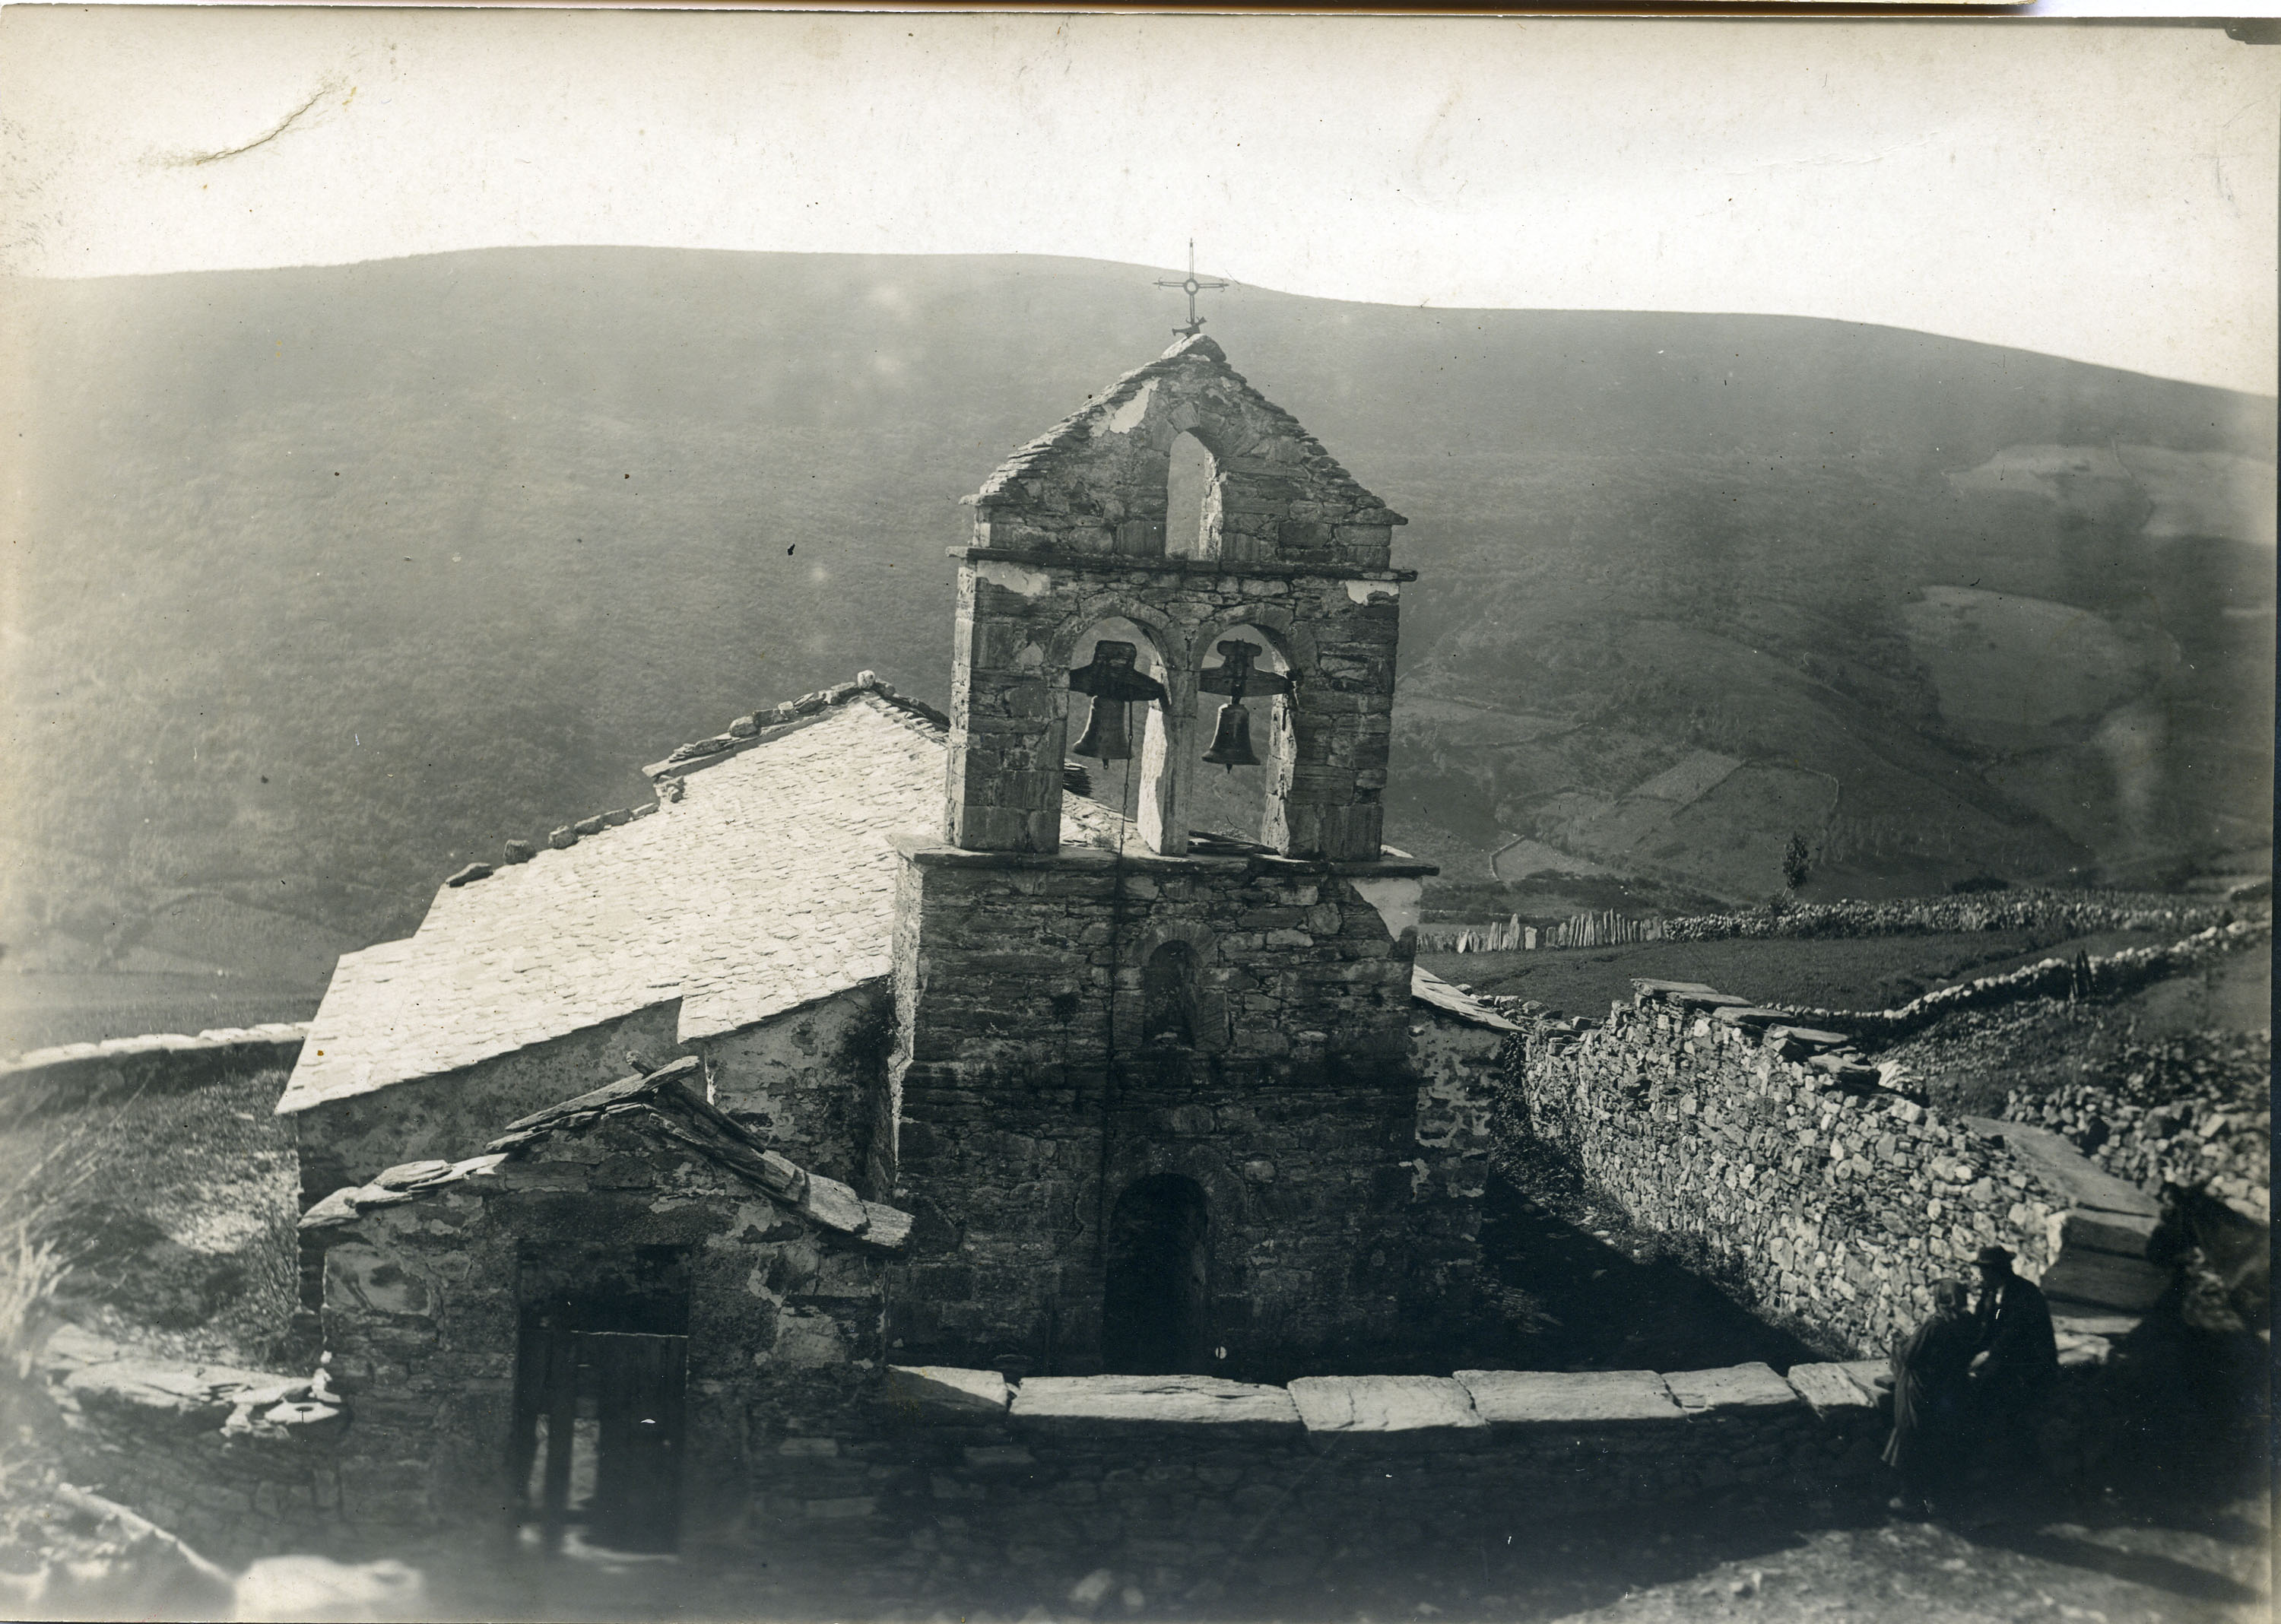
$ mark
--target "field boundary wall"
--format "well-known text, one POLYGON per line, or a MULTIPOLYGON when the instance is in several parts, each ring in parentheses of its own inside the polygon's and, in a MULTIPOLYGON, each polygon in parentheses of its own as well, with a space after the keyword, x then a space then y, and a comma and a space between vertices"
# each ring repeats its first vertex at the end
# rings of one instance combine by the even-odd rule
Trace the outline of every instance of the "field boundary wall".
POLYGON ((1697 984, 1643 982, 1633 1003, 1614 1005, 1606 1022, 1550 1021, 1510 1044, 1496 1126, 1507 1143, 1531 1136, 1557 1148, 1643 1228, 1700 1237, 1716 1262, 1739 1279, 1752 1309, 1800 1327, 1814 1342, 1859 1356, 1880 1354, 1929 1313, 1936 1280, 1970 1278, 1973 1255, 1989 1244, 2009 1248, 2022 1275, 2038 1280, 2060 1253, 2069 1203, 2002 1141, 1884 1087, 1880 1072, 1847 1047, 1844 1033, 1809 1026, 1793 1011, 1763 1009, 1697 984))
POLYGON ((0 1124, 147 1092, 181 1092, 272 1067, 290 1069, 298 1058, 309 1030, 307 1024, 275 1023, 242 1028, 211 1029, 196 1034, 161 1033, 79 1043, 26 1052, 0 1063, 0 1124))

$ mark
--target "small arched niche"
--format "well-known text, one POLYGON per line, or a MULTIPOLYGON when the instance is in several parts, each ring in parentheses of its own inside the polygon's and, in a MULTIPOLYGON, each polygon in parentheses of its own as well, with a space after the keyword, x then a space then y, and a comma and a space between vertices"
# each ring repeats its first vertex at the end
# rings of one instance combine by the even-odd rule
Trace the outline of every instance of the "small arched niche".
MULTIPOLYGON (((1190 824, 1197 833, 1224 836, 1248 842, 1265 841, 1268 803, 1280 784, 1287 788, 1288 766, 1279 770, 1279 750, 1288 754, 1290 697, 1267 691, 1269 684, 1253 684, 1241 702, 1241 715, 1227 712, 1233 698, 1199 688, 1191 730, 1196 741, 1197 761, 1189 780, 1190 824), (1256 765, 1207 761, 1216 745, 1247 742, 1256 765)), ((1267 631, 1248 625, 1231 628, 1210 638, 1201 650, 1202 680, 1226 667, 1229 659, 1219 646, 1235 640, 1251 646, 1250 669, 1289 680, 1292 663, 1267 631)))
POLYGON ((1191 433, 1182 432, 1169 448, 1167 467, 1164 554, 1169 557, 1199 559, 1217 555, 1211 545, 1218 530, 1218 468, 1211 452, 1191 433))
POLYGON ((1102 1363, 1110 1373, 1140 1374, 1205 1373, 1210 1369, 1210 1208, 1204 1190, 1194 1180, 1179 1175, 1163 1174, 1141 1179, 1128 1187, 1115 1203, 1108 1231, 1102 1319, 1102 1363))
POLYGON ((1144 1048, 1158 1049, 1193 1048, 1196 1035, 1195 996, 1197 965, 1195 955, 1188 941, 1175 939, 1157 945, 1144 962, 1142 981, 1142 1040, 1144 1048))

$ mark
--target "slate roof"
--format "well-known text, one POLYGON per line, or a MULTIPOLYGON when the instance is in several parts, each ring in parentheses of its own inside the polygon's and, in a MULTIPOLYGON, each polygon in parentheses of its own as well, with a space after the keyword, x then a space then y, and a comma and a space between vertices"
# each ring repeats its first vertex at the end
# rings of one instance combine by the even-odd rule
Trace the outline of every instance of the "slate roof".
POLYGON ((692 1056, 646 1074, 629 1077, 519 1119, 481 1156, 455 1163, 435 1160, 405 1164, 385 1170, 367 1185, 342 1187, 312 1206, 298 1222, 303 1231, 320 1231, 352 1223, 363 1210, 409 1202, 446 1186, 492 1177, 502 1164, 528 1157, 531 1148, 559 1133, 582 1131, 607 1119, 620 1120, 686 1147, 769 1196, 827 1228, 884 1249, 898 1249, 908 1236, 914 1219, 897 1208, 862 1200, 851 1187, 799 1167, 701 1097, 702 1063, 692 1056))
MULTIPOLYGON (((443 1072, 677 1000, 682 1041, 741 1028, 889 973, 896 865, 893 836, 939 829, 944 788, 946 734, 927 715, 874 681, 830 691, 830 701, 772 729, 653 769, 662 793, 656 810, 440 890, 416 933, 342 956, 277 1110, 281 1115, 443 1072)), ((1110 820, 1098 807, 1072 796, 1064 810, 1067 839, 1103 839, 1110 820)))

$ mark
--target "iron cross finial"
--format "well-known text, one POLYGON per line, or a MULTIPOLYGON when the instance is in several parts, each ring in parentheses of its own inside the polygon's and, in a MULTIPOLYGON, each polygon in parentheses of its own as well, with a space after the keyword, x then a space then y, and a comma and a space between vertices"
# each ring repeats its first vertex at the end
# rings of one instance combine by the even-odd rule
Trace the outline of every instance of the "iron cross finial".
POLYGON ((1224 290, 1231 284, 1225 280, 1198 279, 1195 274, 1194 244, 1192 237, 1188 244, 1188 267, 1186 277, 1179 281, 1158 279, 1155 285, 1164 288, 1178 289, 1185 292, 1188 302, 1188 321, 1187 325, 1174 328, 1171 331, 1183 337, 1192 337, 1200 332, 1205 321, 1196 313, 1195 300, 1199 291, 1224 290))

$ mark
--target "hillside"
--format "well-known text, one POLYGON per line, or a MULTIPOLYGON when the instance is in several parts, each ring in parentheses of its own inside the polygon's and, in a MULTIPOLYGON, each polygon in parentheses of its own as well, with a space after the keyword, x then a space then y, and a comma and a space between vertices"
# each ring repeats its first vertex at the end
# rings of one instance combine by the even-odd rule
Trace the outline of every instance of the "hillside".
MULTIPOLYGON (((5 523, 8 809, 0 939, 15 967, 321 978, 332 952, 410 929, 441 876, 499 843, 639 795, 635 765, 744 711, 870 669, 927 700, 946 698, 957 505, 1005 452, 1164 345, 1170 310, 1139 267, 1057 259, 848 258, 530 248, 329 267, 5 285, 6 354, 19 391, 5 523)), ((1782 317, 1403 310, 1235 290, 1209 313, 1235 364, 1412 521, 1397 546, 1410 568, 1389 838, 1446 865, 1445 904, 1490 909, 1751 900, 1778 887, 1783 845, 1805 835, 1823 890, 1904 892, 1971 874, 2098 870, 2144 882, 2269 841, 2275 402, 1920 334, 1782 317)))

